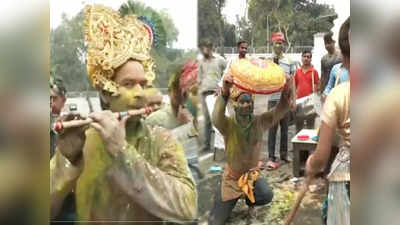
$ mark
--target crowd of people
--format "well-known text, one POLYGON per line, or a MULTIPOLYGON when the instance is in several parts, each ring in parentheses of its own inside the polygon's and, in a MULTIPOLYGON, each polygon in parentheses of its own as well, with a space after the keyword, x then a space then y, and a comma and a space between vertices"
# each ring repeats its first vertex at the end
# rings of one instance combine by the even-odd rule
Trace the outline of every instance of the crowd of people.
POLYGON ((312 64, 312 51, 306 50, 301 53, 301 67, 284 53, 285 35, 279 32, 272 34, 273 54, 268 60, 280 65, 286 75, 286 84, 282 90, 268 96, 268 108, 262 109, 260 114, 255 114, 255 94, 235 86, 229 68, 235 62, 251 59, 247 54, 248 43, 244 40, 237 43, 238 57, 227 60, 213 52, 213 44, 209 41, 201 42, 198 48, 203 58, 190 60, 177 66, 169 79, 168 88, 169 104, 162 104, 162 95, 153 84, 155 76, 153 59, 150 53, 152 42, 150 28, 134 16, 121 17, 119 13, 107 7, 96 5, 86 7, 84 24, 85 36, 88 43, 87 65, 89 77, 99 93, 102 111, 90 113, 86 119, 77 114, 61 116, 60 112, 66 101, 66 90, 60 81, 52 81, 50 85, 51 97, 51 126, 50 183, 51 219, 59 221, 111 221, 128 221, 142 223, 167 221, 181 223, 197 220, 198 193, 195 186, 202 177, 197 158, 191 154, 193 148, 198 154, 213 149, 213 135, 220 135, 223 142, 226 163, 221 180, 221 186, 217 188, 208 221, 210 225, 225 224, 239 198, 245 197, 250 216, 256 215, 256 206, 268 204, 273 200, 273 191, 267 180, 259 176, 262 169, 276 170, 284 163, 290 163, 288 136, 290 120, 294 117, 297 133, 305 127, 311 129, 315 128, 316 113, 305 117, 296 117, 296 100, 315 94, 321 95, 323 106, 318 146, 315 152, 308 158, 306 166, 306 179, 310 182, 327 167, 333 141, 337 132, 341 137, 340 150, 331 168, 328 200, 327 225, 350 224, 349 214, 350 198, 342 193, 349 193, 350 176, 349 171, 350 121, 349 114, 350 78, 350 18, 343 24, 338 39, 340 51, 336 50, 333 34, 329 32, 324 37, 327 53, 321 60, 321 77, 312 64), (66 128, 67 122, 85 120, 90 122, 76 127, 66 128), (280 144, 279 155, 275 153, 277 130, 280 125, 280 144), (268 153, 268 160, 261 160, 263 153, 268 153), (145 112, 132 115, 132 110, 145 112), (264 138, 268 133, 268 144, 264 138))

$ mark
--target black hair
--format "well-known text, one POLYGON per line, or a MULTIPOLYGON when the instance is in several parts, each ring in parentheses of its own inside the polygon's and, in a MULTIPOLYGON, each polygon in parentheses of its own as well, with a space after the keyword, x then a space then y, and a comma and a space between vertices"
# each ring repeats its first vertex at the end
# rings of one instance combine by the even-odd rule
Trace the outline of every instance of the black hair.
POLYGON ((341 26, 339 33, 339 45, 341 52, 344 57, 346 57, 350 58, 350 42, 349 38, 350 24, 350 16, 341 26))
POLYGON ((241 41, 237 42, 237 47, 238 47, 243 43, 247 43, 245 44, 249 43, 245 40, 239 40, 241 41))
POLYGON ((66 88, 62 79, 62 78, 57 77, 56 79, 55 77, 53 84, 52 83, 51 87, 57 96, 60 96, 65 97, 67 92, 66 88))
POLYGON ((206 39, 204 40, 202 40, 199 45, 200 48, 203 47, 213 48, 213 44, 210 40, 206 39))
POLYGON ((308 50, 303 50, 302 52, 302 56, 305 54, 310 53, 312 57, 312 53, 311 50, 306 49, 308 50))
POLYGON ((179 81, 182 73, 183 73, 184 64, 183 63, 179 63, 174 65, 173 66, 172 64, 170 72, 171 70, 170 76, 168 82, 168 91, 175 91, 180 89, 179 85, 179 81))
POLYGON ((334 32, 330 31, 326 33, 325 33, 324 37, 322 38, 324 38, 324 42, 326 43, 330 43, 335 42, 332 37, 333 37, 333 33, 334 32))

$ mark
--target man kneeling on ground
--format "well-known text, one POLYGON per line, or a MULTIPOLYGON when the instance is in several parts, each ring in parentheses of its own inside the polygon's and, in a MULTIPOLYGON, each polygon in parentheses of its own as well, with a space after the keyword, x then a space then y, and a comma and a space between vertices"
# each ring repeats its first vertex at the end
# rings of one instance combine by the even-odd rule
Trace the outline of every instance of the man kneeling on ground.
POLYGON ((249 207, 250 218, 254 218, 256 213, 254 206, 264 205, 270 203, 273 197, 273 193, 266 180, 267 179, 259 178, 261 166, 259 162, 260 154, 263 148, 263 135, 268 129, 279 122, 289 110, 290 101, 294 101, 292 94, 294 86, 292 78, 288 80, 288 82, 284 89, 279 103, 276 108, 257 116, 253 115, 254 107, 254 96, 237 88, 232 85, 232 76, 228 73, 225 77, 221 93, 218 97, 213 112, 212 119, 215 126, 224 137, 226 145, 226 155, 227 163, 222 178, 221 187, 217 191, 214 206, 211 211, 209 219, 209 225, 225 224, 238 200, 244 194, 246 197, 246 203, 249 207), (225 116, 226 105, 229 99, 233 102, 235 114, 233 118, 225 116))

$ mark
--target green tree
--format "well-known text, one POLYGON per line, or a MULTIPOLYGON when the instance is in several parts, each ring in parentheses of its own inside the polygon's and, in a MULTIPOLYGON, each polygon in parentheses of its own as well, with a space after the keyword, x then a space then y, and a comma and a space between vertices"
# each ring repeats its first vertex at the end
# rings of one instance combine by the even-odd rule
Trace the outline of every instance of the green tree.
POLYGON ((219 28, 218 26, 220 23, 221 18, 218 16, 216 7, 215 0, 198 0, 198 41, 201 42, 207 40, 211 41, 215 44, 213 45, 217 45, 220 44, 214 40, 219 40, 219 28))
POLYGON ((165 10, 158 11, 146 6, 143 3, 130 0, 120 6, 119 12, 123 15, 135 14, 145 18, 148 22, 150 21, 156 32, 156 36, 157 42, 152 50, 152 55, 154 58, 156 66, 156 76, 155 85, 160 88, 166 91, 170 74, 173 67, 187 58, 184 50, 176 49, 172 48, 174 42, 176 42, 179 33, 169 14, 165 10))
POLYGON ((171 17, 165 10, 161 10, 160 13, 159 12, 162 22, 162 23, 166 33, 166 47, 171 48, 172 48, 174 41, 175 43, 178 39, 177 38, 179 34, 179 32, 175 26, 171 17))
MULTIPOLYGON (((222 9, 224 8, 226 1, 224 0, 214 0, 215 6, 216 4, 217 13, 218 19, 219 17, 218 24, 219 42, 219 46, 225 46, 225 44, 224 37, 225 37, 224 33, 225 29, 224 30, 225 24, 225 23, 224 19, 222 15, 222 9)), ((222 48, 221 53, 221 55, 224 56, 224 52, 222 48)))
POLYGON ((223 36, 224 34, 224 46, 236 46, 237 42, 237 33, 236 35, 237 30, 235 25, 225 22, 223 36))
POLYGON ((86 46, 84 40, 82 25, 83 21, 83 13, 82 11, 70 19, 64 14, 62 17, 62 22, 58 27, 50 31, 50 60, 51 64, 50 69, 51 73, 56 76, 62 78, 68 91, 81 91, 89 89, 91 86, 87 75, 85 61, 85 56, 86 46))
MULTIPOLYGON (((223 46, 227 46, 231 47, 236 45, 238 39, 247 39, 247 29, 244 29, 245 24, 241 19, 240 23, 234 24, 230 24, 222 13, 222 11, 226 4, 226 0, 198 0, 198 38, 199 42, 207 40, 212 42, 217 47, 223 46)), ((220 52, 222 56, 224 52, 220 52)))
POLYGON ((289 45, 313 45, 313 35, 318 32, 325 32, 330 30, 333 26, 332 20, 320 19, 322 16, 335 14, 334 9, 325 4, 320 4, 313 0, 249 0, 248 16, 252 27, 252 33, 254 40, 254 45, 259 46, 263 46, 269 40, 271 32, 280 32, 284 33, 289 45))
POLYGON ((237 19, 236 26, 238 30, 239 38, 241 40, 251 40, 252 36, 252 32, 251 25, 244 17, 239 18, 239 16, 237 16, 237 19))
MULTIPOLYGON (((83 10, 73 17, 69 18, 65 15, 63 15, 61 24, 56 28, 50 30, 50 73, 54 76, 61 77, 64 81, 68 91, 84 91, 93 88, 87 74, 85 60, 86 47, 84 39, 83 28, 83 10)), ((119 10, 122 16, 133 13, 139 16, 143 16, 155 26, 158 42, 152 50, 152 54, 155 60, 157 77, 155 83, 159 87, 167 87, 168 77, 168 67, 176 61, 183 60, 184 51, 170 48, 177 39, 178 35, 178 31, 168 13, 164 11, 159 12, 151 8, 146 6, 142 3, 129 0, 121 6, 119 10)))

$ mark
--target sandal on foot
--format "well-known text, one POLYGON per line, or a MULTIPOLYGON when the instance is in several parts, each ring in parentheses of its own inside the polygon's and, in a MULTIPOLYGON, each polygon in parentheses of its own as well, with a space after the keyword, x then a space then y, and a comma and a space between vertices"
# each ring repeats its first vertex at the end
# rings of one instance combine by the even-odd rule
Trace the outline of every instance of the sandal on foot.
POLYGON ((280 163, 278 162, 268 161, 267 164, 267 170, 271 171, 272 170, 278 169, 280 167, 280 163))

